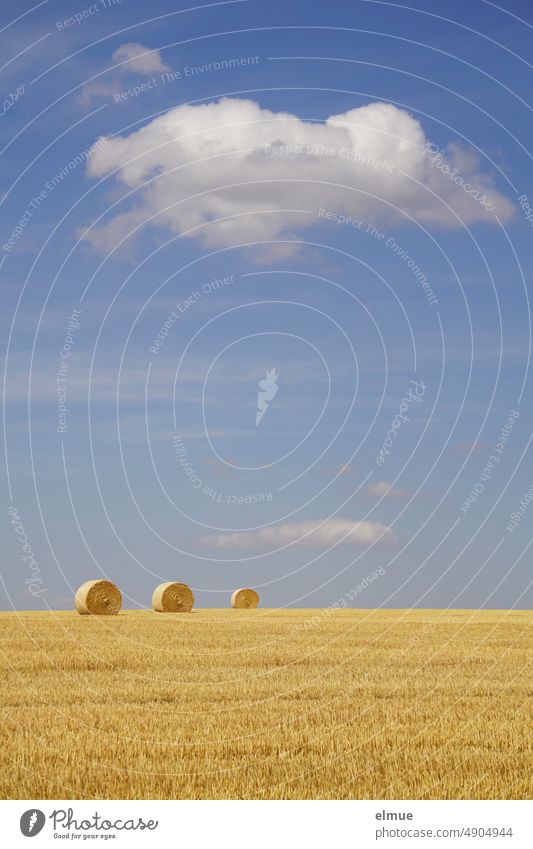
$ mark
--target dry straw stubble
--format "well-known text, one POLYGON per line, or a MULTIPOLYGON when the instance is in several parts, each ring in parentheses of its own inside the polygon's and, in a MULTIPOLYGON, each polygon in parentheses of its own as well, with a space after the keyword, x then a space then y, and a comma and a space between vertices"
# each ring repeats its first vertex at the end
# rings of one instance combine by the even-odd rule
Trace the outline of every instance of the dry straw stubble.
POLYGON ((116 615, 120 611, 122 603, 122 596, 120 591, 116 585, 110 581, 104 580, 92 580, 84 583, 77 591, 75 597, 75 607, 79 614, 86 615, 116 615))
POLYGON ((167 612, 171 613, 190 612, 194 604, 194 595, 188 584, 177 582, 167 582, 161 584, 155 588, 152 597, 152 607, 157 612, 167 612))
MULTIPOLYGON (((531 765, 533 761, 531 718, 533 628, 531 611, 340 610, 316 620, 317 609, 236 611, 198 609, 194 616, 149 615, 143 610, 123 611, 116 617, 90 620, 71 611, 0 613, 0 676, 0 751, 0 799, 55 799, 61 792, 75 799, 523 799, 531 799, 531 765), (105 622, 105 644, 101 627, 86 627, 105 622)), ((479 840, 478 849, 490 849, 491 841, 479 840)))

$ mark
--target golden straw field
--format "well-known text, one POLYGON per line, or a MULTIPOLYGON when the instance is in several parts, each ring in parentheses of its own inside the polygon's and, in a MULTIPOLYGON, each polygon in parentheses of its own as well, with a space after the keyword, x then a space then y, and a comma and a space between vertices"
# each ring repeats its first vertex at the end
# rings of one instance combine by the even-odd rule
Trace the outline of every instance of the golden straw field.
POLYGON ((123 610, 118 616, 80 616, 74 612, 2 613, 0 619, 2 725, 0 791, 2 798, 110 799, 187 798, 303 799, 307 798, 520 799, 532 797, 533 734, 532 615, 527 611, 263 610, 194 610, 186 615, 123 610))

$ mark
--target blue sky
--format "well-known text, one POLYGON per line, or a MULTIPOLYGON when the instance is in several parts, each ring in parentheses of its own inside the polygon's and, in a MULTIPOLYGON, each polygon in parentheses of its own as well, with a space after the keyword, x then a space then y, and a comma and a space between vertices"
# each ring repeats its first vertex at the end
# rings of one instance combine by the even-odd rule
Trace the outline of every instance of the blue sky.
POLYGON ((222 606, 236 586, 256 586, 264 606, 530 607, 531 380, 529 376, 533 185, 530 153, 531 9, 527 2, 422 3, 419 8, 380 2, 299 3, 230 2, 193 7, 169 2, 25 3, 7 1, 1 10, 3 60, 1 266, 4 387, 4 550, 1 608, 70 608, 73 590, 86 578, 104 575, 120 584, 127 607, 145 606, 158 580, 186 580, 201 606, 222 606), (266 405, 256 426, 260 392, 266 405))

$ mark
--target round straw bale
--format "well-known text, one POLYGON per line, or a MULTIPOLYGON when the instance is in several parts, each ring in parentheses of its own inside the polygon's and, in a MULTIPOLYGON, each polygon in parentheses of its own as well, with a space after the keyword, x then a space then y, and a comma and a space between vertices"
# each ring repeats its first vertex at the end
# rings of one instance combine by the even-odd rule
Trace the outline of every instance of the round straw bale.
POLYGON ((122 596, 120 591, 116 585, 110 581, 104 580, 92 580, 84 583, 77 591, 75 597, 75 607, 79 614, 102 615, 114 615, 118 613, 121 608, 122 602, 122 596))
POLYGON ((231 607, 238 609, 248 609, 257 608, 259 601, 259 596, 255 590, 248 588, 241 588, 233 592, 231 599, 231 607))
POLYGON ((188 584, 177 582, 167 582, 161 584, 155 588, 152 597, 152 606, 155 611, 160 612, 168 612, 173 613, 190 612, 194 604, 194 595, 188 584))

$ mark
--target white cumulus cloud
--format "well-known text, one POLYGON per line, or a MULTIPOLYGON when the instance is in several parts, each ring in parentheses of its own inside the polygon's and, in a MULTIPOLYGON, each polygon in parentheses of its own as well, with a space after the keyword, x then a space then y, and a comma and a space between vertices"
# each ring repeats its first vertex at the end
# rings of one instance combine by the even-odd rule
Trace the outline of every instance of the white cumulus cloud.
POLYGON ((225 98, 213 103, 177 106, 131 134, 109 138, 107 145, 95 148, 86 167, 91 178, 110 177, 124 193, 135 190, 126 207, 86 234, 86 238, 102 250, 109 250, 135 227, 145 224, 199 240, 206 248, 219 248, 250 241, 292 239, 310 225, 339 226, 326 211, 370 223, 409 221, 407 215, 424 224, 460 226, 448 206, 466 222, 494 222, 496 212, 503 221, 513 214, 512 204, 493 187, 490 176, 476 171, 475 159, 462 157, 461 165, 453 166, 459 150, 452 146, 447 157, 429 157, 426 137, 420 122, 404 110, 387 103, 374 103, 332 116, 322 123, 305 121, 290 113, 268 111, 252 100, 225 98), (485 195, 495 209, 490 211, 473 194, 485 195), (470 194, 457 181, 458 176, 468 183, 470 194))
POLYGON ((357 521, 341 518, 322 519, 283 523, 279 525, 246 532, 235 532, 223 534, 209 535, 203 538, 202 542, 214 548, 224 549, 229 548, 242 548, 275 547, 292 543, 310 546, 328 546, 336 544, 355 545, 375 542, 394 543, 398 541, 389 527, 380 522, 363 520, 357 521))

